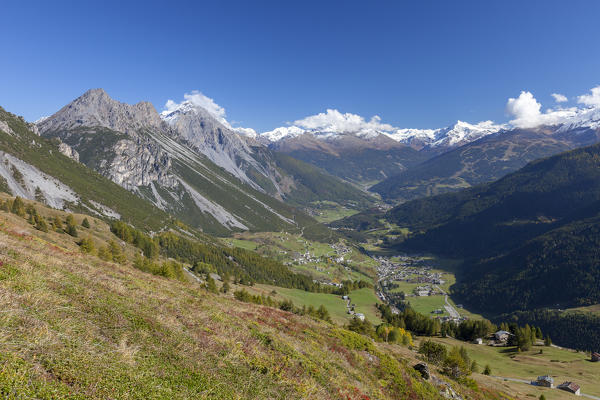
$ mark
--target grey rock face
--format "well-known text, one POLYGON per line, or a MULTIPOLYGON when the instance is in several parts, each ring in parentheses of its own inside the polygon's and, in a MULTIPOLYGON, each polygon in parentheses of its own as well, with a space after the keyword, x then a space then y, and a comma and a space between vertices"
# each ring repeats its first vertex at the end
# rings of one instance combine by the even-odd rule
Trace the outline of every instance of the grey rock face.
POLYGON ((249 141, 256 142, 252 139, 241 136, 219 121, 203 108, 196 106, 189 101, 181 104, 176 110, 162 113, 161 118, 178 133, 177 134, 195 149, 206 156, 212 161, 240 179, 260 190, 260 186, 247 176, 247 168, 251 166, 264 176, 269 178, 269 172, 252 157, 253 151, 248 144, 249 141))
POLYGON ((0 120, 0 130, 1 130, 10 135, 14 136, 15 134, 6 122, 0 120))
POLYGON ((141 102, 131 105, 114 100, 102 89, 91 89, 50 117, 40 122, 37 126, 41 132, 46 132, 71 129, 82 126, 90 127, 95 126, 100 126, 128 134, 134 134, 142 128, 149 128, 162 129, 166 127, 152 104, 148 102, 141 102))
POLYGON ((171 158, 154 143, 149 140, 144 140, 140 138, 136 140, 121 140, 112 148, 115 155, 111 162, 104 165, 105 173, 111 180, 128 189, 131 190, 139 186, 147 186, 154 182, 158 183, 166 187, 173 187, 177 185, 177 181, 175 177, 170 174, 171 158))
MULTIPOLYGON (((64 139, 72 134, 73 129, 84 127, 104 127, 116 132, 125 133, 130 138, 117 141, 110 149, 92 149, 104 153, 105 157, 100 166, 100 172, 122 186, 130 190, 142 185, 146 186, 153 182, 169 187, 176 185, 176 180, 169 172, 171 161, 169 155, 143 133, 146 129, 169 133, 170 129, 162 120, 152 104, 143 102, 131 105, 114 100, 102 89, 91 89, 53 115, 39 122, 38 127, 43 134, 58 133, 59 138, 64 139)), ((62 153, 79 161, 79 153, 63 142, 59 148, 62 153)))
POLYGON ((66 156, 78 162, 79 162, 79 153, 70 146, 68 144, 64 143, 61 142, 58 148, 61 153, 66 156))

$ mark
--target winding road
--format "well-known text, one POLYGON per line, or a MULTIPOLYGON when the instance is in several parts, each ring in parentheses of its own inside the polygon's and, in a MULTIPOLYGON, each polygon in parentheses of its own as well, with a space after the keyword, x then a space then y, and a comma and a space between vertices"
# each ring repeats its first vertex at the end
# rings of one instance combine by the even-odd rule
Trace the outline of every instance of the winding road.
POLYGON ((448 298, 448 294, 438 285, 434 286, 444 295, 445 304, 444 307, 448 313, 452 318, 460 318, 460 313, 449 303, 448 298))

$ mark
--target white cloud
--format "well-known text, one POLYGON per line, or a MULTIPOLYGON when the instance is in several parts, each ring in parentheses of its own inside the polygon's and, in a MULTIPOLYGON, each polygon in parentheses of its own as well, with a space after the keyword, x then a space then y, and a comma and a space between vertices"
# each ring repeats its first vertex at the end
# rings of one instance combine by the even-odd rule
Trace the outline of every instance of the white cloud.
POLYGON ((253 129, 251 128, 237 127, 232 129, 236 130, 235 131, 244 136, 255 138, 257 137, 257 132, 253 129))
POLYGON ((568 100, 569 99, 565 96, 561 94, 557 93, 552 93, 551 95, 554 99, 556 103, 567 102, 568 100))
POLYGON ((578 103, 593 107, 599 107, 600 109, 600 86, 596 86, 589 91, 592 93, 588 94, 582 95, 578 97, 578 103))
POLYGON ((371 135, 386 132, 390 132, 396 129, 392 125, 381 123, 381 118, 375 114, 369 121, 365 120, 362 116, 350 113, 342 113, 335 109, 327 109, 325 113, 320 113, 296 121, 292 124, 308 131, 313 131, 325 133, 356 133, 366 135, 371 135))
POLYGON ((226 114, 225 109, 217 104, 213 99, 208 97, 196 90, 195 90, 190 93, 184 93, 184 102, 180 103, 176 103, 175 101, 169 99, 165 105, 165 111, 170 112, 174 111, 179 108, 180 108, 183 103, 188 102, 196 106, 202 107, 204 109, 222 123, 225 122, 229 127, 229 124, 226 120, 226 114))
POLYGON ((549 109, 541 113, 541 104, 535 98, 531 92, 526 91, 522 91, 518 98, 509 98, 506 106, 506 110, 508 114, 514 117, 510 122, 514 126, 520 128, 531 128, 543 125, 555 125, 561 123, 577 114, 577 108, 557 109, 549 109))
POLYGON ((193 106, 202 108, 226 127, 242 135, 250 137, 256 137, 257 133, 253 128, 235 127, 227 120, 226 109, 219 105, 211 98, 196 90, 195 90, 190 93, 184 93, 184 101, 178 103, 170 99, 165 104, 162 115, 167 115, 177 110, 184 109, 193 106))

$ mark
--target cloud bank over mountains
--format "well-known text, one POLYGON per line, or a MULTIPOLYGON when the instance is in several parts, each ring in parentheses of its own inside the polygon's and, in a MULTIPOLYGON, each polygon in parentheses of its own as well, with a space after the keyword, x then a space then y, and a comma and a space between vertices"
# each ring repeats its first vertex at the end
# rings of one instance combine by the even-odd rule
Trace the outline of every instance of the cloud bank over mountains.
MULTIPOLYGON (((552 93, 556 106, 542 111, 542 105, 530 91, 522 91, 517 98, 508 98, 506 106, 506 112, 510 119, 509 124, 497 124, 492 121, 483 121, 473 124, 460 121, 446 128, 430 129, 417 129, 396 127, 383 121, 377 114, 368 119, 354 113, 343 113, 336 109, 328 109, 324 112, 302 118, 288 124, 260 134, 264 138, 274 141, 309 133, 322 137, 329 137, 342 134, 352 134, 365 138, 375 137, 382 134, 400 142, 408 142, 416 139, 432 145, 436 143, 459 144, 465 140, 472 140, 507 128, 533 128, 546 125, 557 125, 564 124, 570 126, 587 123, 591 126, 600 126, 600 86, 596 86, 587 93, 577 97, 578 106, 564 107, 560 105, 570 101, 564 94, 552 93)), ((179 103, 169 99, 165 104, 163 114, 167 114, 183 107, 201 107, 225 126, 245 136, 258 137, 257 132, 253 128, 235 126, 227 120, 226 110, 211 98, 198 91, 183 94, 184 100, 179 103)))
MULTIPOLYGON (((585 107, 572 107, 566 108, 560 107, 554 108, 550 108, 545 111, 541 111, 541 105, 536 99, 530 91, 522 91, 518 98, 509 98, 506 107, 506 111, 513 119, 508 122, 516 128, 532 128, 545 125, 554 125, 565 124, 569 125, 578 124, 582 124, 589 120, 590 126, 597 126, 600 113, 600 86, 596 86, 590 90, 590 94, 585 94, 577 97, 577 102, 585 107)), ((554 93, 552 95, 556 102, 560 103, 568 101, 566 96, 554 93)))

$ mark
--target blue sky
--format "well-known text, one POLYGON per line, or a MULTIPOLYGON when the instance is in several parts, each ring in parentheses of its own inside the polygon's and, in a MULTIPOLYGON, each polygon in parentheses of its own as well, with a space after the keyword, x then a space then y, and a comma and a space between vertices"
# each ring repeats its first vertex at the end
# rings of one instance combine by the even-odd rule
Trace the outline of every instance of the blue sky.
POLYGON ((181 101, 184 94, 197 89, 226 109, 228 120, 263 132, 329 108, 370 118, 377 113, 384 122, 403 128, 438 128, 459 119, 473 122, 488 119, 503 123, 509 119, 505 110, 508 97, 517 97, 522 90, 531 91, 544 108, 555 105, 550 93, 559 92, 572 99, 600 84, 600 1, 390 1, 210 1, 131 2, 124 1, 74 2, 49 1, 7 2, 0 11, 0 105, 31 120, 54 112, 89 88, 102 87, 115 99, 131 103, 148 99, 160 110, 168 99, 181 101))

